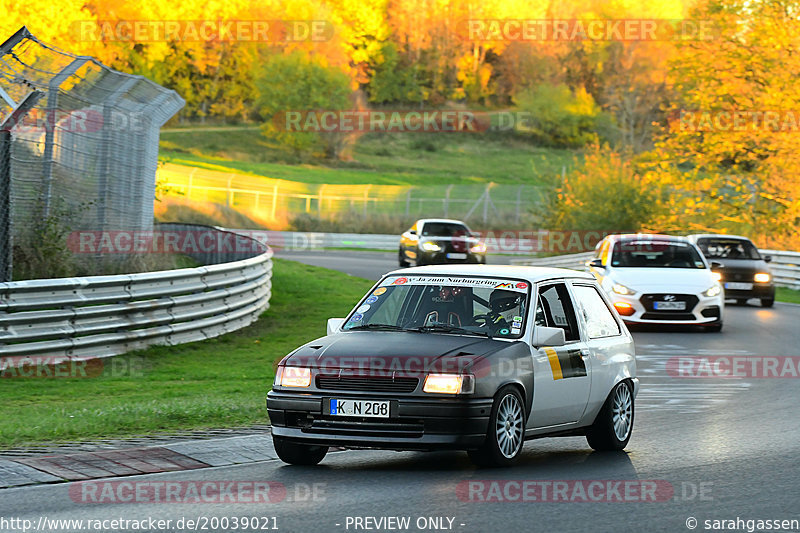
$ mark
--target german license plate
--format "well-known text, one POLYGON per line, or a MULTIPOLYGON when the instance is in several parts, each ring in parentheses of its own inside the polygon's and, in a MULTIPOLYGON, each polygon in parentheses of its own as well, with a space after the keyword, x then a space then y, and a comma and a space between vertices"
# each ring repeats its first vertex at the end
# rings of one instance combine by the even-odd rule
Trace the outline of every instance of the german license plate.
POLYGON ((390 401, 352 400, 330 399, 330 414, 334 416, 351 416, 364 417, 387 418, 390 416, 390 401))
POLYGON ((657 310, 686 310, 686 302, 682 301, 656 301, 654 304, 654 308, 657 310))
POLYGON ((724 284, 725 289, 736 290, 752 290, 753 286, 753 283, 737 282, 728 282, 724 284))
POLYGON ((459 260, 468 258, 466 253, 448 253, 446 258, 453 259, 459 259, 459 260))

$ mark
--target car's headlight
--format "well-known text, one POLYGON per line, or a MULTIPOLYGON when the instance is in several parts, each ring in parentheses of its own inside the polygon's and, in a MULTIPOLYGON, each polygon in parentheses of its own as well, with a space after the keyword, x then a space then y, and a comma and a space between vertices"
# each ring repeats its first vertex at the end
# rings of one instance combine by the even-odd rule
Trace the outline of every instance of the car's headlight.
POLYGON ((754 277, 754 281, 760 283, 767 283, 771 281, 771 275, 768 273, 756 273, 754 277))
POLYGON ((433 242, 427 241, 428 242, 424 242, 419 246, 425 251, 431 252, 440 251, 441 247, 437 244, 433 242))
POLYGON ((632 295, 636 294, 636 291, 630 288, 618 283, 617 283, 612 286, 612 291, 618 294, 625 295, 632 295))
POLYGON ((440 393, 449 394, 470 393, 474 392, 474 376, 470 374, 464 374, 460 375, 452 374, 431 374, 426 377, 425 382, 422 390, 427 393, 440 393))
POLYGON ((309 386, 311 382, 311 368, 287 366, 285 367, 279 367, 276 376, 275 383, 284 387, 289 387, 304 388, 309 386))
POLYGON ((712 272, 712 277, 715 281, 720 282, 722 279, 722 273, 718 272, 712 272))
POLYGON ((715 283, 715 285, 709 288, 705 291, 702 294, 707 297, 713 297, 718 295, 721 293, 721 289, 719 285, 715 283))
POLYGON ((470 252, 477 254, 482 254, 486 252, 486 245, 483 243, 478 243, 474 245, 470 248, 470 252))

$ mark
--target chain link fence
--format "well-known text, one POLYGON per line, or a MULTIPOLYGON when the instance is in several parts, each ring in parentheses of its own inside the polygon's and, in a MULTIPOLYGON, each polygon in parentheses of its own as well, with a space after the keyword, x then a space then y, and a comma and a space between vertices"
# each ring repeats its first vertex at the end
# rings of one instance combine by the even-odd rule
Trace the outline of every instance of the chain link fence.
POLYGON ((24 255, 27 261, 58 265, 61 252, 69 254, 65 247, 66 233, 77 230, 152 230, 159 133, 161 126, 184 106, 184 102, 178 94, 144 78, 112 70, 91 57, 75 55, 40 41, 23 27, 0 46, 0 117, 4 117, 0 148, 0 281, 11 280, 12 255, 24 255))
MULTIPOLYGON (((432 184, 420 187, 396 185, 334 184, 312 184, 166 163, 158 169, 158 184, 166 196, 182 197, 193 202, 206 202, 224 205, 242 213, 271 228, 288 228, 298 215, 310 215, 314 222, 344 215, 364 221, 371 220, 378 216, 402 219, 404 224, 417 218, 432 217, 458 218, 483 228, 491 223, 505 227, 522 224, 529 220, 534 212, 544 204, 546 195, 544 187, 530 185, 487 184, 465 185, 432 184)), ((373 228, 365 221, 361 233, 380 232, 386 228, 373 228)), ((314 228, 295 228, 311 232, 314 228)))

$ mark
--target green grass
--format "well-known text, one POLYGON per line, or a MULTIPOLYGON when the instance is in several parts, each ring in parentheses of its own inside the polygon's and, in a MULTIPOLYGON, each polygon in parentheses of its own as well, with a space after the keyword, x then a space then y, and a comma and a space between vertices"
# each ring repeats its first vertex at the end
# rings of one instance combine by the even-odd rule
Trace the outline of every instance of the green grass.
POLYGON ((190 133, 172 130, 161 133, 160 160, 217 170, 238 172, 315 184, 441 185, 445 184, 472 185, 492 182, 506 184, 538 185, 560 174, 564 165, 569 170, 574 164, 575 151, 537 147, 511 135, 409 133, 403 134, 371 134, 360 137, 352 152, 352 161, 298 161, 295 156, 266 141, 257 130, 242 128, 223 131, 199 129, 190 133))
POLYGON ((266 422, 265 395, 271 386, 276 362, 299 345, 325 334, 326 318, 344 315, 371 285, 370 281, 333 271, 275 258, 271 307, 256 323, 242 330, 207 341, 171 347, 158 347, 106 360, 103 375, 93 378, 0 378, 0 401, 7 416, 0 417, 0 448, 29 443, 149 434, 177 430, 240 426, 266 422))
POLYGON ((795 290, 787 288, 781 287, 777 287, 776 292, 776 300, 784 302, 800 304, 800 290, 795 290))

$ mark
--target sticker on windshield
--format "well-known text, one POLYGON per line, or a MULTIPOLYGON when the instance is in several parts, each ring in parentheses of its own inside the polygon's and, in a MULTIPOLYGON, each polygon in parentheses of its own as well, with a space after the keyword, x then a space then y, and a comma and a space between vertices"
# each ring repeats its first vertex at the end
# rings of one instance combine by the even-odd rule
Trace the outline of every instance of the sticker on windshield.
POLYGON ((351 321, 356 322, 358 322, 362 320, 363 318, 363 314, 357 314, 359 313, 352 315, 351 321))
POLYGON ((378 296, 382 295, 388 290, 384 287, 380 287, 373 292, 373 295, 377 297, 378 296))
POLYGON ((414 285, 439 285, 455 287, 459 286, 464 287, 478 287, 507 290, 517 292, 526 292, 529 285, 527 283, 510 280, 501 280, 489 278, 444 276, 406 276, 402 277, 389 277, 383 280, 381 286, 414 285))
POLYGON ((521 328, 517 328, 513 327, 511 329, 511 333, 514 334, 519 334, 521 332, 521 328))
POLYGON ((373 295, 373 296, 368 297, 365 301, 366 304, 370 304, 374 303, 378 301, 378 297, 373 295))
POLYGON ((370 309, 370 305, 362 305, 355 311, 360 314, 366 312, 370 309))

